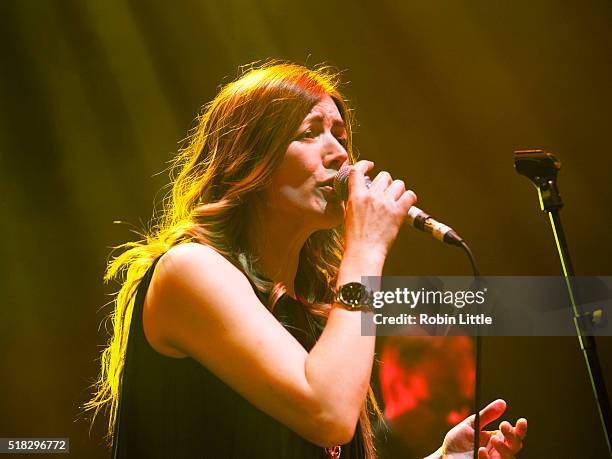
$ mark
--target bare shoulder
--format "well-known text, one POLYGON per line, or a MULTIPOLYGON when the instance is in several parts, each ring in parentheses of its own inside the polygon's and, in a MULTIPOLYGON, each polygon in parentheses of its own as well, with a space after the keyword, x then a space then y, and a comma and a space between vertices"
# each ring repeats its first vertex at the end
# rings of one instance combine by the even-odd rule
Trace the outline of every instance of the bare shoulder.
POLYGON ((163 274, 170 277, 182 277, 189 274, 194 270, 200 274, 203 268, 210 274, 214 274, 216 269, 221 269, 233 272, 237 275, 245 276, 232 263, 210 246, 197 243, 190 242, 177 245, 173 247, 161 257, 156 270, 159 275, 163 274))
POLYGON ((252 292, 252 288, 244 273, 222 255, 210 246, 197 243, 184 243, 170 249, 167 253, 163 255, 158 264, 155 275, 155 281, 158 285, 162 285, 172 296, 176 296, 175 289, 180 289, 184 294, 197 290, 202 294, 212 294, 226 290, 230 287, 239 289, 243 293, 252 292))
POLYGON ((175 337, 177 329, 184 329, 184 321, 197 316, 213 317, 221 306, 230 286, 246 298, 257 299, 246 276, 229 261, 210 246, 197 243, 185 243, 173 247, 161 257, 157 265, 146 296, 143 314, 143 325, 147 339, 153 348, 161 354, 173 357, 183 357, 189 354, 178 348, 175 337))
POLYGON ((218 252, 208 245, 192 242, 187 242, 172 247, 166 252, 162 258, 167 260, 178 259, 178 260, 185 259, 189 259, 195 256, 206 256, 225 260, 218 252))

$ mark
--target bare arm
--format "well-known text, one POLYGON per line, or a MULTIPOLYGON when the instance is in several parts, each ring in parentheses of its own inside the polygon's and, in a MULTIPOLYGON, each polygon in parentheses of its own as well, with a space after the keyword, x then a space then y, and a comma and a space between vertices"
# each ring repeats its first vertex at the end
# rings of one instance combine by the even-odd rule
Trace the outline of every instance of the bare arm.
MULTIPOLYGON (((306 374, 312 386, 326 401, 326 405, 334 409, 331 415, 337 418, 344 427, 344 440, 349 441, 354 434, 360 411, 367 394, 373 361, 375 344, 375 336, 361 336, 361 314, 336 307, 330 313, 327 324, 315 347, 311 351, 306 363, 306 374), (333 382, 328 381, 333 375, 333 382)), ((374 179, 369 190, 365 186, 364 175, 374 164, 362 160, 349 175, 349 195, 346 220, 347 227, 346 248, 338 276, 337 286, 352 282, 361 282, 362 276, 380 276, 387 253, 409 208, 416 200, 416 195, 410 191, 406 191, 403 181, 393 181, 388 173, 382 172, 374 179)))

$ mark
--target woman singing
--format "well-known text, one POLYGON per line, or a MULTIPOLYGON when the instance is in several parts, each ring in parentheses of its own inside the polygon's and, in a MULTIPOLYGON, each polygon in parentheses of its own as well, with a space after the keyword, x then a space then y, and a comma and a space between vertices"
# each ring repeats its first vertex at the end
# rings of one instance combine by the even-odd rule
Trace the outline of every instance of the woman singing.
MULTIPOLYGON (((105 279, 120 278, 123 284, 115 299, 114 334, 102 357, 102 368, 94 397, 86 406, 96 412, 107 405, 110 410, 109 432, 115 457, 240 458, 375 458, 369 415, 381 416, 369 386, 375 343, 374 336, 360 336, 360 310, 367 308, 369 289, 359 284, 362 276, 378 276, 406 213, 416 200, 415 194, 384 171, 377 174, 368 190, 364 178, 374 163, 354 160, 351 142, 351 113, 338 88, 338 78, 327 69, 312 70, 294 64, 270 63, 244 73, 239 79, 224 86, 214 100, 204 107, 189 142, 173 161, 173 191, 165 203, 164 213, 142 242, 124 244, 125 251, 111 261, 105 279), (349 177, 349 196, 345 204, 337 198, 331 184, 339 167, 352 164, 349 177)), ((521 419, 515 427, 503 422, 499 431, 481 434, 480 458, 511 458, 520 449, 527 422, 521 419)), ((430 457, 469 457, 474 433, 468 418, 448 433, 442 448, 430 457)), ((499 400, 483 410, 483 425, 499 417, 506 406, 499 400)))

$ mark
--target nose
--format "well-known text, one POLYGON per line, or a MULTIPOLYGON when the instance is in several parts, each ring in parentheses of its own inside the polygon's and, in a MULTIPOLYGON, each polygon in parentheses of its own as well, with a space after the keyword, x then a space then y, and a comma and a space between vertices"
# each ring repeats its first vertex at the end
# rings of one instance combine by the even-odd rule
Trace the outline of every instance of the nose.
POLYGON ((340 143, 335 137, 331 136, 330 135, 331 139, 326 143, 326 152, 323 161, 325 169, 326 168, 337 170, 348 160, 348 155, 345 148, 340 143))

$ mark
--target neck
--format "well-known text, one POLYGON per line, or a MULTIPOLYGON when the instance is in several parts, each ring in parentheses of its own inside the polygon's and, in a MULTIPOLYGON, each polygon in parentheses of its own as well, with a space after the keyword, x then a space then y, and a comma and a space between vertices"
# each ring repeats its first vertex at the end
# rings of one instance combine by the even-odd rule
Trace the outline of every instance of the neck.
POLYGON ((314 231, 313 229, 305 229, 304 222, 281 215, 277 212, 267 212, 263 209, 259 209, 255 217, 250 219, 247 237, 249 246, 256 258, 256 266, 264 276, 276 283, 280 282, 285 285, 288 295, 295 297, 295 291, 294 286, 299 260, 300 251, 308 238, 314 231))

